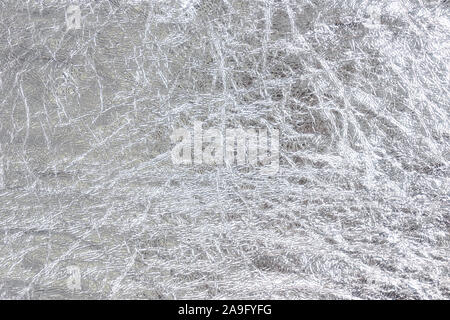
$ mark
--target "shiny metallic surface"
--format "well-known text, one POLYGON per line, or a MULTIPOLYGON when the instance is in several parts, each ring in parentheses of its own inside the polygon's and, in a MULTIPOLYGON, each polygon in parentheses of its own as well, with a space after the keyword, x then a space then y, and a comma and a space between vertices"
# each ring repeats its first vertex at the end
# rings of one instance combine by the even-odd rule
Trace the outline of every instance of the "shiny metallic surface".
POLYGON ((449 261, 450 51, 449 1, 415 0, 375 1, 361 0, 188 0, 110 1, 5 0, 0 2, 0 299, 450 299, 449 261), (279 172, 269 176, 253 165, 174 165, 170 155, 174 145, 169 136, 178 128, 192 128, 194 121, 201 121, 208 128, 259 128, 280 130, 279 172))

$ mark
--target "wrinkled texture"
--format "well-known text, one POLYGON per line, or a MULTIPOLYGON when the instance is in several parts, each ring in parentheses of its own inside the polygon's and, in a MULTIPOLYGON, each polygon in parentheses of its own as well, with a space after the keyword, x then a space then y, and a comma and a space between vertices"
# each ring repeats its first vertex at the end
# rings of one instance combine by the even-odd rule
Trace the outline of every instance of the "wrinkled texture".
POLYGON ((65 12, 69 1, 1 0, 0 6, 0 299, 116 299, 242 298, 257 299, 449 299, 449 197, 450 5, 448 1, 404 0, 387 1, 347 0, 228 0, 80 1, 82 29, 66 31, 65 12), (170 134, 178 127, 192 128, 193 121, 203 121, 205 128, 277 128, 280 132, 280 170, 276 176, 265 176, 249 165, 225 167, 200 165, 176 166, 172 163, 170 134), (67 284, 67 266, 81 269, 81 290, 72 290, 67 284), (380 10, 379 21, 373 15, 373 8, 380 10))

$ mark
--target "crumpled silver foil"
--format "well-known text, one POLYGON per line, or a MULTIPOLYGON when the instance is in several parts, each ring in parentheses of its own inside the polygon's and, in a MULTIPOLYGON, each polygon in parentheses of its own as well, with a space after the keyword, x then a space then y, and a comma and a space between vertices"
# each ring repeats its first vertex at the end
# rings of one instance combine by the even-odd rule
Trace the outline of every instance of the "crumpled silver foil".
POLYGON ((121 299, 204 299, 449 299, 449 197, 450 5, 448 1, 414 0, 251 0, 196 0, 106 1, 6 0, 0 2, 0 299, 121 299), (203 121, 205 127, 277 128, 280 133, 280 171, 267 177, 251 166, 174 166, 169 155, 173 147, 170 135, 177 127, 191 128, 194 121, 203 121), (67 28, 66 11, 71 3, 81 9, 81 28, 67 28))

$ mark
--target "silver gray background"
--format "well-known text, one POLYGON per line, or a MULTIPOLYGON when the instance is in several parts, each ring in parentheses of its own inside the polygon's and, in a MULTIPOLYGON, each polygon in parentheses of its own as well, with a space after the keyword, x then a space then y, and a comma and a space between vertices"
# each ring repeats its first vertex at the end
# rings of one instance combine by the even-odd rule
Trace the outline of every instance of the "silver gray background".
POLYGON ((194 298, 353 299, 449 299, 449 79, 450 25, 448 1, 259 0, 51 1, 2 0, 0 10, 0 299, 113 299, 117 298, 150 299, 194 298), (170 133, 179 126, 191 128, 194 120, 203 121, 207 127, 279 128, 280 132, 280 172, 272 177, 260 175, 255 167, 173 166, 170 157, 170 133), (69 3, 79 3, 82 13, 82 29, 66 30, 65 11, 69 3), (67 266, 77 266, 81 273, 81 291, 67 287, 67 266), (380 25, 371 28, 370 3, 381 9, 380 25))

